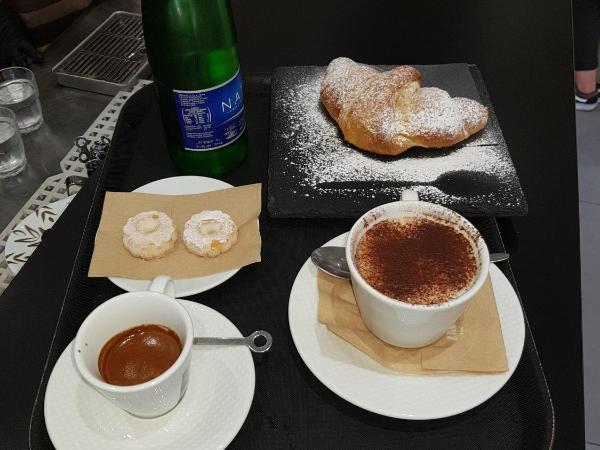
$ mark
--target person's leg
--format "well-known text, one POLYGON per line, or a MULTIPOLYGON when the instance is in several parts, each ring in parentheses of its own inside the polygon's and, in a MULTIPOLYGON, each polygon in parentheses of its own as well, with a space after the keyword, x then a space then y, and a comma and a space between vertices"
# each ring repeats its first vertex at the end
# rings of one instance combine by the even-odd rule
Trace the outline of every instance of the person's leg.
POLYGON ((577 89, 581 94, 588 95, 592 95, 596 93, 597 89, 597 82, 598 68, 590 70, 575 70, 575 84, 577 89))
POLYGON ((576 109, 581 110, 594 110, 598 104, 597 75, 598 65, 598 48, 600 36, 600 0, 573 0, 574 51, 575 69, 575 91, 576 109))
POLYGON ((575 75, 576 87, 581 93, 590 94, 596 91, 596 86, 598 63, 598 47, 600 36, 600 1, 596 0, 573 0, 574 47, 575 65, 575 75))

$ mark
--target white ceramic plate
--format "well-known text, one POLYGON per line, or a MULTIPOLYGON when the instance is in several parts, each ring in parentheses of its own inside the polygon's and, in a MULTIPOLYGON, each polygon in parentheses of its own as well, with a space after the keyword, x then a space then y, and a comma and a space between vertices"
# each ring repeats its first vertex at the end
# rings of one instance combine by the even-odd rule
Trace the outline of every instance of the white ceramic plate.
MULTIPOLYGON (((520 359, 524 345, 525 333, 524 319, 520 303, 515 292, 507 279, 495 265, 491 264, 490 271, 506 348, 509 370, 505 373, 472 375, 464 374, 415 375, 394 372, 382 366, 354 347, 329 331, 317 321, 318 294, 317 285, 317 268, 308 259, 298 274, 290 295, 288 315, 292 337, 301 357, 315 376, 332 391, 352 404, 369 411, 389 417, 416 420, 426 420, 452 416, 474 408, 484 402, 500 390, 512 375, 520 359)), ((345 246, 347 234, 343 234, 324 245, 345 246)))
MULTIPOLYGON (((230 188, 233 186, 223 181, 211 178, 196 176, 181 176, 169 178, 161 179, 135 189, 134 192, 167 195, 179 195, 196 194, 230 188)), ((230 278, 238 272, 239 268, 233 270, 196 278, 175 280, 176 297, 183 297, 188 296, 206 291, 221 284, 230 278)), ((121 288, 127 291, 144 291, 149 289, 151 280, 138 280, 115 277, 109 277, 109 280, 121 288)))
POLYGON ((52 227, 69 204, 74 196, 72 196, 53 202, 39 208, 25 218, 16 226, 8 237, 5 249, 5 256, 8 268, 15 275, 17 274, 41 242, 43 233, 52 227))
MULTIPOLYGON (((49 379, 45 395, 44 412, 46 426, 53 445, 59 450, 142 449, 211 449, 225 448, 234 438, 243 424, 251 406, 255 388, 254 362, 248 348, 240 346, 221 347, 197 346, 193 347, 189 382, 186 394, 178 406, 167 414, 155 419, 142 419, 132 416, 115 406, 83 381, 74 364, 72 342, 60 356, 49 379)), ((180 300, 191 315, 196 335, 223 337, 242 337, 241 333, 227 318, 210 308, 193 302, 180 300)))

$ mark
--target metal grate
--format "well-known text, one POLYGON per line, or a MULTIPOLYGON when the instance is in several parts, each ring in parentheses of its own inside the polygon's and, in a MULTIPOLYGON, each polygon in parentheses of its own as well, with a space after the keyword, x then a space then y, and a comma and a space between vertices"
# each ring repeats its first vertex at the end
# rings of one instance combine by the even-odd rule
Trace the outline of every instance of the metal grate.
POLYGON ((126 36, 102 34, 95 37, 90 43, 85 46, 84 51, 98 54, 114 56, 120 58, 127 58, 140 59, 139 48, 140 50, 140 43, 139 39, 133 38, 126 36))
POLYGON ((149 72, 143 36, 142 20, 140 15, 119 11, 114 13, 85 40, 52 69, 59 82, 64 85, 111 95, 133 84, 149 72))
POLYGON ((137 15, 133 15, 129 16, 119 15, 116 19, 108 23, 103 31, 105 34, 125 35, 132 36, 143 39, 143 33, 141 16, 137 15))
POLYGON ((122 83, 128 80, 131 73, 136 71, 142 63, 138 61, 129 61, 117 58, 107 56, 84 53, 80 53, 70 62, 65 67, 65 72, 94 79, 103 80, 115 83, 122 83))

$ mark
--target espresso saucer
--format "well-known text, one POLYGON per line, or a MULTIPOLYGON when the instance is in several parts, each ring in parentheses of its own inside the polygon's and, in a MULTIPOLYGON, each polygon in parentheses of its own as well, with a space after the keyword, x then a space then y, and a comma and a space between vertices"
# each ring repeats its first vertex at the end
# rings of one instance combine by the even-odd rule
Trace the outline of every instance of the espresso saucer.
MULTIPOLYGON (((118 448, 123 449, 207 449, 224 448, 233 440, 245 421, 253 399, 255 384, 254 362, 248 348, 240 346, 221 347, 193 346, 189 382, 186 394, 175 409, 161 417, 153 419, 142 419, 134 417, 115 406, 83 381, 76 368, 73 359, 73 342, 60 356, 51 374, 46 391, 44 407, 45 422, 51 441, 58 450, 83 449, 89 450, 118 448)), ((189 301, 179 300, 191 315, 196 335, 223 337, 242 337, 240 331, 225 317, 209 307, 189 301)))
MULTIPOLYGON (((525 337, 524 317, 519 300, 509 281, 494 264, 490 264, 490 273, 503 334, 509 368, 507 372, 490 374, 471 374, 463 373, 418 375, 398 373, 384 367, 350 344, 331 332, 317 320, 318 299, 317 276, 318 270, 309 259, 300 269, 291 291, 288 309, 289 321, 292 338, 301 357, 312 373, 329 389, 347 401, 363 409, 389 417, 413 420, 427 420, 452 416, 469 410, 483 403, 499 391, 514 373, 522 354, 525 337)), ((326 245, 345 246, 347 233, 330 240, 326 245)))

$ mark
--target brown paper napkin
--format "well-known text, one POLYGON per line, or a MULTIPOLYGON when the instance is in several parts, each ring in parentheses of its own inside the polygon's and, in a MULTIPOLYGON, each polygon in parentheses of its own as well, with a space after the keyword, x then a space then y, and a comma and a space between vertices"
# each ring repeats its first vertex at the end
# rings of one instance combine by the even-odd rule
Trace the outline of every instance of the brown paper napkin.
POLYGON ((159 275, 167 275, 174 279, 185 279, 213 274, 245 266, 260 261, 261 239, 257 220, 261 210, 261 184, 245 186, 192 195, 158 195, 152 194, 107 192, 88 275, 92 277, 112 276, 147 280, 159 275), (178 238, 174 250, 163 257, 155 260, 146 261, 131 256, 124 247, 122 241, 122 227, 130 217, 147 210, 160 210, 171 216, 177 228, 178 238), (203 258, 188 252, 182 242, 182 233, 185 222, 194 214, 204 210, 222 210, 231 216, 238 228, 238 240, 230 250, 214 258, 203 258))
POLYGON ((318 320, 334 333, 387 368, 403 373, 476 372, 502 372, 508 370, 505 348, 491 281, 488 277, 481 290, 468 306, 462 316, 444 336, 434 343, 420 349, 405 349, 390 345, 377 338, 367 329, 362 320, 355 300, 350 282, 334 278, 319 272, 318 277, 319 302, 318 313, 318 320))

